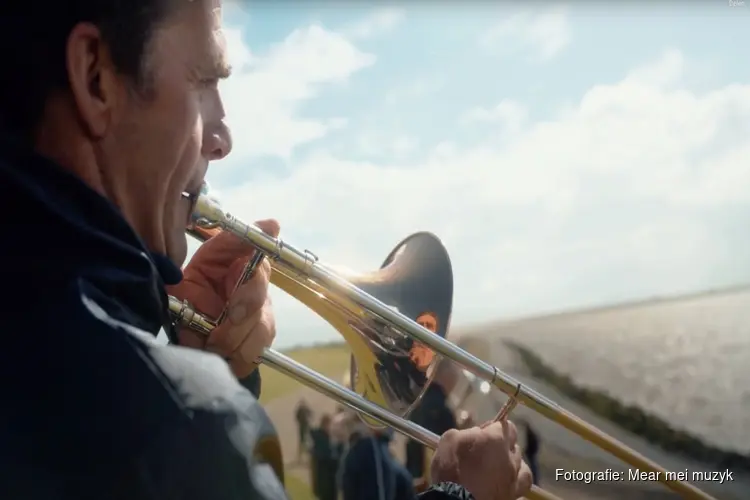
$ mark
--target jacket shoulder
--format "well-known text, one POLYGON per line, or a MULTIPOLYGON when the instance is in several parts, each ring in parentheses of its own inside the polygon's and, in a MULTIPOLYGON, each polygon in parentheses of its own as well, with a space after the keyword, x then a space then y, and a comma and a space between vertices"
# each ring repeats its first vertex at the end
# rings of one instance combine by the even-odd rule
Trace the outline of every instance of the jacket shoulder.
POLYGON ((217 500, 254 499, 274 500, 287 498, 276 474, 283 474, 280 447, 275 427, 255 397, 237 381, 225 361, 215 355, 183 347, 161 344, 148 334, 111 318, 93 303, 87 303, 93 314, 112 327, 121 329, 128 335, 133 346, 153 368, 155 376, 164 378, 164 386, 185 418, 178 419, 173 426, 153 441, 141 455, 134 457, 134 462, 125 474, 125 480, 139 488, 164 492, 153 499, 167 498, 178 489, 181 493, 174 498, 187 499, 211 498, 217 500), (278 451, 269 455, 278 462, 273 464, 259 462, 258 449, 269 444, 278 451), (144 462, 153 466, 148 473, 143 467, 144 462), (164 477, 172 478, 171 484, 162 484, 164 477))
MULTIPOLYGON (((0 491, 14 490, 13 469, 35 471, 36 478, 48 477, 48 489, 72 495, 58 498, 138 498, 144 500, 193 500, 286 499, 286 494, 269 464, 260 463, 255 456, 257 445, 278 440, 273 424, 255 398, 237 382, 226 363, 216 355, 159 343, 153 335, 109 314, 107 304, 79 283, 53 295, 36 316, 11 321, 11 328, 23 333, 10 340, 11 348, 0 355, 2 375, 27 372, 29 360, 27 356, 10 357, 9 352, 32 352, 43 379, 1 383, 12 411, 4 412, 2 436, 13 438, 14 446, 0 450, 0 463, 16 464, 0 483, 0 491)), ((29 490, 24 495, 10 498, 36 500, 29 490)))

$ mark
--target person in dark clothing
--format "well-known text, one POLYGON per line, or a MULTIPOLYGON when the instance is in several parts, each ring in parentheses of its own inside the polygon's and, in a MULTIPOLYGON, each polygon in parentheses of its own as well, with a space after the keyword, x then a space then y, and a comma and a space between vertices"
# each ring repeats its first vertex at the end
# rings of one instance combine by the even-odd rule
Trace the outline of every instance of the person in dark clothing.
POLYGON ((529 466, 533 476, 533 483, 538 485, 540 480, 539 476, 538 461, 537 457, 539 449, 539 439, 537 434, 528 422, 524 422, 525 434, 526 442, 524 448, 524 458, 529 466))
POLYGON ((312 416, 312 412, 304 399, 301 399, 295 411, 295 418, 298 430, 298 460, 302 460, 303 454, 307 449, 310 431, 310 420, 312 416))
POLYGON ((342 406, 338 406, 334 415, 331 420, 330 431, 330 437, 334 453, 337 457, 336 471, 340 470, 341 466, 341 462, 349 446, 349 440, 356 423, 356 419, 360 418, 342 406))
MULTIPOLYGON (((6 51, 0 87, 0 213, 5 214, 0 279, 13 288, 2 299, 4 335, 0 358, 0 393, 4 398, 0 421, 0 497, 4 500, 282 500, 287 496, 273 468, 254 452, 277 439, 272 423, 246 386, 259 390, 256 359, 276 334, 267 294, 270 266, 264 262, 252 279, 231 293, 254 250, 230 234, 220 234, 203 245, 183 271, 187 250, 185 230, 209 162, 224 157, 232 147, 216 82, 227 75, 220 0, 40 0, 33 2, 3 2, 0 8, 0 43, 19 49, 6 51), (229 304, 227 319, 207 337, 173 327, 168 312, 167 290, 214 318, 229 304), (160 329, 167 331, 170 346, 155 341, 160 329)), ((465 433, 441 442, 435 457, 454 456, 461 445, 478 450, 462 457, 462 467, 478 468, 492 456, 508 484, 465 475, 449 461, 436 461, 437 478, 461 483, 436 484, 422 500, 466 498, 467 491, 498 487, 508 499, 524 488, 528 472, 515 473, 505 431, 497 427, 478 434, 465 433)), ((280 231, 275 220, 257 224, 273 235, 280 231)))
POLYGON ((407 470, 395 460, 390 451, 391 434, 377 429, 367 436, 361 436, 348 451, 343 460, 341 474, 341 482, 342 500, 410 500, 414 498, 415 494, 411 476, 407 470))
POLYGON ((319 427, 312 429, 310 433, 311 441, 311 470, 313 482, 313 492, 319 500, 336 500, 337 495, 336 478, 339 457, 336 450, 333 445, 330 432, 331 418, 329 415, 323 415, 319 427))
MULTIPOLYGON (((410 417, 412 421, 440 436, 449 430, 458 428, 455 414, 448 405, 448 397, 456 383, 458 375, 455 366, 449 362, 443 361, 437 366, 435 377, 410 417)), ((429 484, 429 461, 430 455, 423 445, 411 439, 406 442, 406 468, 416 481, 426 478, 420 482, 429 484)))
POLYGON ((256 399, 259 399, 261 395, 262 382, 260 370, 256 369, 249 376, 241 380, 242 385, 251 392, 256 399))

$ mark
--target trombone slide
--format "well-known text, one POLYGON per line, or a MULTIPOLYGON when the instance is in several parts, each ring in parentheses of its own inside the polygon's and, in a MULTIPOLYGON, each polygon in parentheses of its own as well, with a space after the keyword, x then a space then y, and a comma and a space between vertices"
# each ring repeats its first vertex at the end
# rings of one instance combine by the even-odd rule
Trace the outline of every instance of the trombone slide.
MULTIPOLYGON (((586 422, 497 368, 462 349, 369 293, 353 281, 346 279, 319 263, 317 257, 307 251, 302 252, 223 211, 217 202, 203 194, 195 201, 194 224, 188 232, 204 241, 218 230, 229 231, 253 246, 270 260, 273 268, 272 282, 303 302, 339 330, 350 345, 358 365, 365 361, 377 361, 363 340, 352 332, 351 318, 371 320, 410 338, 417 344, 428 347, 434 353, 457 363, 474 375, 498 388, 510 398, 504 413, 508 413, 517 404, 522 404, 552 420, 641 471, 657 473, 660 482, 687 499, 715 500, 712 497, 688 482, 669 479, 664 468, 602 431, 586 422)), ((392 427, 433 449, 438 438, 424 429, 417 430, 407 421, 394 416, 384 409, 390 402, 380 390, 364 394, 376 400, 380 405, 340 387, 336 389, 321 383, 324 378, 274 351, 266 350, 263 361, 309 386, 339 400, 354 409, 392 427)), ((182 324, 210 330, 213 324, 177 300, 170 300, 170 306, 177 313, 182 313, 182 324)), ((555 498, 542 490, 535 488, 529 498, 555 498)), ((407 239, 388 257, 391 263, 397 258, 407 239)), ((427 281, 426 291, 436 287, 428 280, 432 277, 424 274, 419 277, 427 281)), ((372 370, 373 363, 367 362, 363 369, 372 370)), ((441 324, 441 333, 445 336, 447 324, 441 324)), ((366 371, 365 377, 375 375, 366 371)))

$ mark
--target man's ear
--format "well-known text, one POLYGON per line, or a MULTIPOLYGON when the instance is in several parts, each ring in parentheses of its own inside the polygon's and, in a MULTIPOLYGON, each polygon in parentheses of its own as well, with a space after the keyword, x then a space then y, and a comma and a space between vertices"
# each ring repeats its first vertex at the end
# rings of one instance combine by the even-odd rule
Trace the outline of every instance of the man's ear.
POLYGON ((66 65, 71 92, 81 122, 92 137, 101 138, 105 133, 110 123, 115 106, 116 107, 120 82, 107 45, 103 40, 100 29, 91 23, 79 23, 70 32, 66 46, 66 65))

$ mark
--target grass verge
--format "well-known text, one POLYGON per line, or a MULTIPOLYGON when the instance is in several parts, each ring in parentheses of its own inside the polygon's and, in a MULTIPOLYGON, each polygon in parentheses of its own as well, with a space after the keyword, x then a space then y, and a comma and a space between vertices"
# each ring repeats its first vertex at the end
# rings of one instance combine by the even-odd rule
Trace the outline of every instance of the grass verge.
MULTIPOLYGON (((326 345, 295 349, 284 352, 284 354, 335 381, 341 384, 342 378, 350 363, 350 350, 346 344, 330 344, 326 345)), ((261 365, 262 388, 260 402, 266 404, 278 398, 295 392, 302 388, 302 384, 291 378, 266 366, 261 365)))
POLYGON ((315 500, 315 497, 311 489, 305 481, 291 474, 287 474, 285 477, 285 488, 290 500, 315 500))

